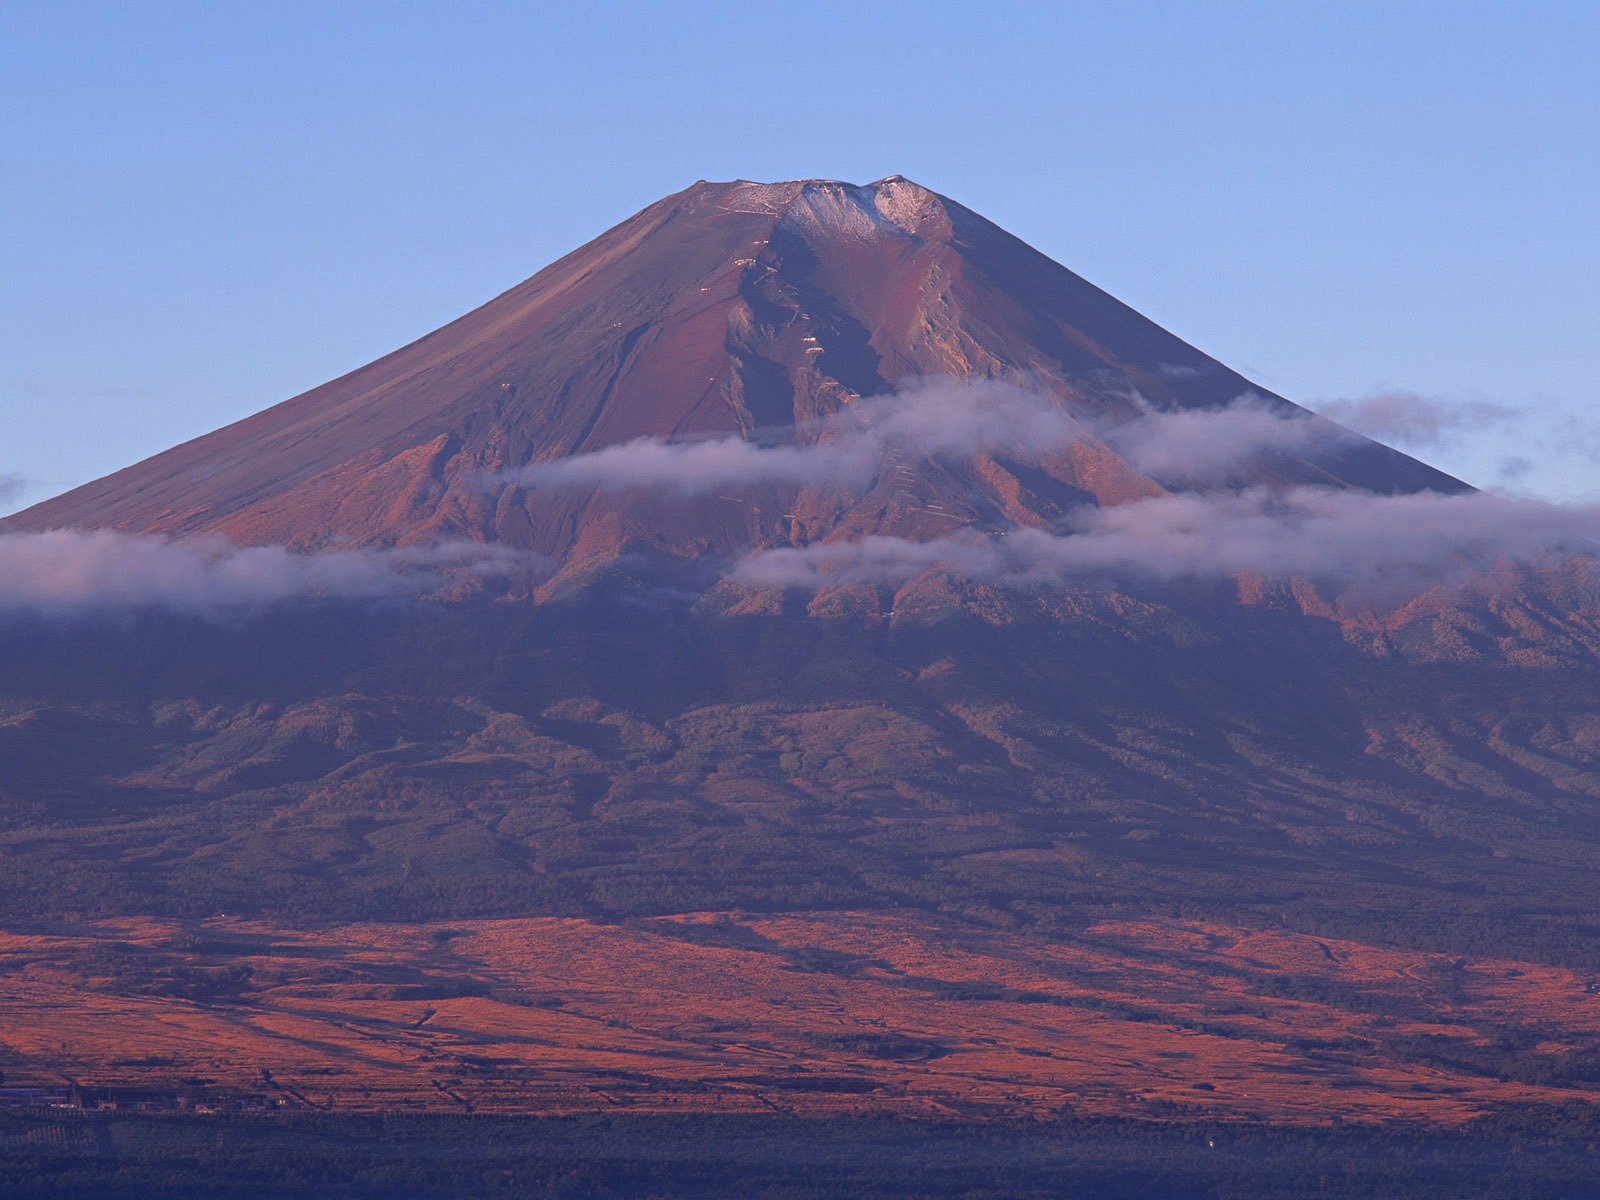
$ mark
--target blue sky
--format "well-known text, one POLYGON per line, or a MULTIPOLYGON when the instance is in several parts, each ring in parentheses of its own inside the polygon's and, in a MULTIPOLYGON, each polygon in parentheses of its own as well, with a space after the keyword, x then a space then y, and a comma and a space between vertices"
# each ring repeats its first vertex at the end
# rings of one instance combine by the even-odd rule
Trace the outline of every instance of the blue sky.
POLYGON ((1429 3, 808 4, 554 5, 499 3, 99 3, 11 0, 0 7, 0 374, 0 511, 42 498, 276 402, 379 356, 489 298, 642 206, 697 179, 909 176, 974 208, 1259 383, 1312 407, 1384 393, 1409 395, 1441 424, 1434 438, 1405 447, 1475 483, 1554 498, 1599 498, 1600 425, 1591 365, 1600 331, 1600 5, 1429 3))

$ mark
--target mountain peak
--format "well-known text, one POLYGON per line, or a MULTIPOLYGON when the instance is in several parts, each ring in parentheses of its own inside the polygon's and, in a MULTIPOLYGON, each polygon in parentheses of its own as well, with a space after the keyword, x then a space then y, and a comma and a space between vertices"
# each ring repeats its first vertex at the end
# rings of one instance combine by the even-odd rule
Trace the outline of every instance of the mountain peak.
POLYGON ((890 233, 931 236, 949 235, 950 227, 946 198, 897 174, 864 185, 822 178, 764 183, 746 180, 698 184, 690 190, 726 212, 775 217, 799 230, 867 240, 890 233))

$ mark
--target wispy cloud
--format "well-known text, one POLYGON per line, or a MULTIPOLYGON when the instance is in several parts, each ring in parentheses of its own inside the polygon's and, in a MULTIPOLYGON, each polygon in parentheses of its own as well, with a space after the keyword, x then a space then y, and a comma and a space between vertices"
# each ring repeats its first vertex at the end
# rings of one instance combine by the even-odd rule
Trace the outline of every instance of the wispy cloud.
POLYGON ((106 531, 60 530, 0 535, 0 612, 30 612, 48 615, 71 615, 94 611, 152 608, 217 616, 246 612, 298 598, 367 599, 427 594, 476 577, 523 575, 536 565, 529 554, 474 543, 297 553, 282 546, 237 547, 219 538, 186 542, 106 531))
POLYGON ((1306 454, 1320 448, 1325 451, 1359 439, 1347 431, 1302 410, 1269 405, 1263 398, 1246 394, 1223 409, 1147 412, 1131 421, 1098 427, 1097 434, 1136 468, 1167 484, 1212 482, 1229 477, 1246 467, 1266 460, 1306 454))
POLYGON ((606 490, 653 489, 690 495, 759 484, 790 485, 864 482, 875 471, 882 454, 869 439, 848 437, 801 446, 789 445, 765 446, 732 436, 687 442, 674 442, 652 437, 621 443, 594 452, 535 465, 494 478, 532 487, 593 486, 606 490))
POLYGON ((760 586, 815 588, 838 582, 901 583, 935 569, 982 581, 1017 584, 1226 577, 1249 573, 1277 577, 1301 576, 1338 585, 1365 584, 1409 591, 1457 581, 1498 564, 1527 564, 1553 554, 1593 554, 1600 546, 1600 507, 1554 505, 1482 494, 1382 496, 1360 491, 1306 487, 1287 490, 1251 489, 1240 493, 1172 495, 1083 512, 1068 532, 1016 529, 1001 537, 967 533, 926 541, 879 537, 757 552, 732 568, 731 579, 760 586))
POLYGON ((16 474, 0 473, 0 510, 14 502, 24 492, 28 485, 28 480, 24 477, 16 474))
POLYGON ((1358 432, 1383 441, 1416 447, 1436 446, 1449 442, 1462 432, 1479 432, 1518 420, 1523 415, 1513 407, 1480 400, 1450 400, 1403 390, 1374 391, 1362 398, 1332 400, 1317 405, 1317 412, 1358 432))
MULTIPOLYGON (((895 456, 956 457, 997 450, 1030 461, 1082 439, 1096 440, 1174 492, 1124 505, 1080 508, 1054 530, 1014 528, 998 536, 969 531, 923 542, 884 536, 763 550, 730 568, 732 578, 757 585, 814 587, 845 580, 897 583, 932 570, 1008 583, 1223 577, 1247 573, 1403 589, 1451 582, 1499 563, 1527 563, 1549 554, 1596 552, 1600 510, 1480 494, 1382 496, 1352 488, 1239 486, 1251 469, 1284 458, 1318 456, 1365 440, 1318 415, 1248 394, 1221 409, 1125 412, 1114 418, 1074 419, 1052 398, 1006 384, 944 381, 850 406, 791 443, 766 446, 736 436, 679 445, 652 438, 527 469, 516 477, 528 486, 584 485, 700 492, 747 484, 869 483, 895 456)), ((1416 436, 1442 436, 1455 422, 1501 414, 1495 405, 1445 411, 1433 400, 1394 393, 1369 399, 1368 413, 1416 436)))
MULTIPOLYGON (((891 396, 860 401, 812 426, 785 431, 781 443, 733 436, 678 442, 649 437, 498 476, 533 489, 580 486, 696 494, 757 485, 862 487, 871 484, 890 462, 999 453, 1033 463, 1074 442, 1094 438, 1158 481, 1188 490, 1115 506, 1078 508, 1053 530, 1013 528, 998 536, 969 530, 924 542, 884 536, 760 550, 726 568, 730 578, 759 586, 817 588, 840 580, 898 584, 931 570, 1015 585, 1226 577, 1249 573, 1405 590, 1452 582, 1501 563, 1530 563, 1552 554, 1594 554, 1600 547, 1600 508, 1517 500, 1487 494, 1382 496, 1353 489, 1238 487, 1242 469, 1275 457, 1317 454, 1355 437, 1319 417, 1247 396, 1222 409, 1170 412, 1146 410, 1114 419, 1076 420, 1053 398, 1004 383, 949 381, 918 384, 891 396)), ((529 556, 476 544, 298 553, 276 546, 238 548, 221 541, 179 542, 105 532, 0 535, 0 610, 66 613, 143 606, 222 615, 303 597, 366 598, 437 593, 463 580, 535 572, 529 556)), ((1453 427, 1427 405, 1395 402, 1386 409, 1392 422, 1423 431, 1453 427)))
POLYGON ((1002 382, 948 380, 920 383, 891 396, 870 398, 848 406, 828 419, 783 434, 800 440, 773 444, 734 435, 678 443, 655 437, 641 438, 585 454, 539 463, 493 477, 525 487, 592 486, 607 490, 652 489, 681 494, 703 494, 741 486, 859 486, 871 482, 889 455, 897 452, 921 457, 968 456, 988 449, 1035 455, 1085 436, 1082 427, 1047 398, 1002 382))
POLYGON ((962 458, 989 451, 1028 461, 1090 438, 1109 445, 1137 468, 1166 484, 1179 485, 1215 482, 1254 462, 1334 447, 1357 436, 1312 414, 1247 395, 1221 410, 1164 412, 1153 409, 1103 420, 1073 417, 1049 396, 1001 382, 953 380, 920 381, 892 395, 859 401, 816 425, 783 433, 799 439, 772 444, 735 435, 679 443, 652 436, 495 475, 492 481, 530 487, 590 486, 608 490, 653 489, 680 494, 702 494, 739 486, 867 485, 891 455, 920 458, 962 458))
POLYGON ((1600 427, 1589 410, 1547 397, 1529 397, 1512 404, 1481 398, 1457 398, 1391 389, 1375 391, 1361 398, 1318 402, 1317 412, 1362 434, 1403 447, 1439 455, 1439 465, 1462 478, 1477 480, 1521 494, 1560 501, 1597 499, 1594 468, 1600 464, 1600 427))

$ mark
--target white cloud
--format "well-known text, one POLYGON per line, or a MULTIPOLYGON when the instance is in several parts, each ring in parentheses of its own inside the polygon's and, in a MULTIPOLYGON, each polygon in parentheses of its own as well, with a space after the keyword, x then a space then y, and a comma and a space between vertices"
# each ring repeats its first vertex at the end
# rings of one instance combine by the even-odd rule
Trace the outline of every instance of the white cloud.
MULTIPOLYGON (((773 446, 733 436, 686 442, 642 439, 500 475, 531 489, 580 486, 693 494, 743 486, 869 485, 891 459, 960 457, 987 450, 1030 462, 1081 439, 1096 438, 1159 481, 1196 489, 1116 506, 1079 508, 1054 531, 1015 527, 999 537, 968 531, 924 542, 883 536, 756 551, 727 570, 732 578, 757 585, 814 587, 845 580, 897 583, 936 570, 988 581, 1019 584, 1264 575, 1309 577, 1341 585, 1379 581, 1392 590, 1453 581, 1500 563, 1527 563, 1551 554, 1593 554, 1600 545, 1600 509, 1478 494, 1384 496, 1349 488, 1209 488, 1266 458, 1313 453, 1355 437, 1317 417, 1247 396, 1220 410, 1145 412, 1116 421, 1073 419, 1051 398, 1003 383, 948 380, 921 383, 892 396, 863 400, 773 446)), ((178 542, 101 531, 0 535, 0 611, 72 612, 100 608, 154 606, 181 611, 226 613, 302 597, 364 598, 432 593, 462 578, 529 573, 532 557, 477 543, 297 554, 278 546, 237 548, 220 541, 178 542)), ((1411 406, 1409 419, 1423 424, 1428 409, 1411 406)))
POLYGON ((690 442, 672 442, 652 436, 614 445, 594 452, 539 464, 499 477, 530 487, 593 486, 606 490, 657 489, 685 494, 702 494, 725 488, 762 484, 797 485, 833 482, 858 483, 870 477, 881 458, 877 448, 867 439, 847 437, 836 442, 795 445, 763 446, 733 436, 690 442))
POLYGON ((1358 439, 1351 433, 1303 411, 1247 395, 1221 410, 1145 411, 1130 418, 1090 420, 1070 416, 1054 398, 1000 381, 923 380, 893 395, 858 401, 818 424, 797 430, 800 442, 765 445, 736 434, 685 443, 645 437, 589 453, 534 464, 492 478, 526 487, 591 486, 608 490, 651 488, 682 494, 702 494, 739 486, 867 485, 890 453, 919 458, 964 458, 980 452, 1003 453, 1027 462, 1081 440, 1101 440, 1158 481, 1175 485, 1214 482, 1262 459, 1300 454, 1358 439))
POLYGON ((1388 587, 1417 589, 1456 581, 1497 564, 1526 564, 1550 555, 1595 553, 1600 546, 1600 507, 1555 505, 1478 493, 1383 496, 1361 491, 1303 487, 1281 491, 1259 488, 1240 493, 1171 495, 1082 512, 1069 533, 1017 528, 1002 537, 962 534, 926 541, 881 537, 756 552, 731 569, 730 578, 757 585, 813 588, 836 582, 857 581, 898 584, 934 569, 984 581, 1019 584, 1126 579, 1215 578, 1256 572, 1270 577, 1302 576, 1341 585, 1381 583, 1388 587))
POLYGON ((921 382, 891 396, 870 398, 847 406, 830 418, 796 431, 801 441, 768 446, 737 435, 683 442, 647 437, 497 475, 493 479, 526 487, 592 486, 607 490, 650 488, 682 494, 704 494, 727 488, 765 484, 784 486, 866 485, 876 476, 887 454, 898 452, 919 457, 968 456, 983 450, 1001 450, 1033 456, 1085 436, 1083 429, 1048 398, 999 382, 951 380, 921 382))
POLYGON ((474 543, 296 553, 282 546, 237 547, 219 538, 186 542, 107 531, 59 530, 41 533, 0 534, 0 610, 67 615, 97 610, 151 608, 214 615, 252 610, 292 599, 321 598, 366 599, 426 594, 464 579, 523 574, 535 565, 532 555, 474 543))

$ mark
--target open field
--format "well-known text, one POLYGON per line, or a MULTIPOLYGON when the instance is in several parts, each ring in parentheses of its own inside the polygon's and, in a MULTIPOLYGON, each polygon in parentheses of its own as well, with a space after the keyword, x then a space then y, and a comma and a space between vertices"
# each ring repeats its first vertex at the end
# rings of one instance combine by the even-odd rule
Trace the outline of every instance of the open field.
POLYGON ((173 1106, 500 1113, 697 1112, 1052 1118, 1067 1114, 1320 1124, 1345 1121, 1453 1128, 1500 1107, 1600 1098, 1600 999, 1592 976, 1549 966, 1382 949, 1288 932, 1254 931, 1181 921, 1104 921, 1054 941, 895 914, 791 915, 692 914, 615 924, 553 918, 410 925, 350 924, 299 932, 254 920, 112 920, 68 928, 15 929, 0 938, 0 1065, 8 1089, 66 1090, 84 1101, 173 1106))

